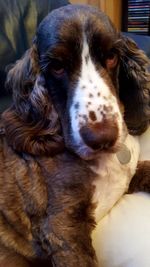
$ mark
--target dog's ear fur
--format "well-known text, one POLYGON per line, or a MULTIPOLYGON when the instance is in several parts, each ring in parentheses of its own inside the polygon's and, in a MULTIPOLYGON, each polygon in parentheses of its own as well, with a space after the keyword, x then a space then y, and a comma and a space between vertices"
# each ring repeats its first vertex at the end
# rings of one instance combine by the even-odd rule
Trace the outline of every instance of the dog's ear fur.
POLYGON ((134 41, 126 37, 121 36, 118 42, 118 47, 120 55, 119 79, 119 90, 120 98, 124 105, 125 109, 125 120, 130 133, 133 134, 140 134, 145 131, 149 124, 150 118, 150 73, 148 73, 148 69, 149 61, 143 51, 139 49, 134 41))
POLYGON ((58 116, 55 110, 51 100, 47 89, 45 85, 45 79, 40 70, 37 49, 34 43, 33 45, 25 54, 22 59, 17 61, 13 68, 9 71, 6 83, 7 87, 12 90, 14 106, 4 112, 2 117, 5 130, 8 141, 8 143, 10 139, 10 143, 14 149, 20 152, 27 152, 36 155, 46 155, 44 154, 52 155, 57 153, 63 149, 63 140, 60 134, 60 126, 58 116))

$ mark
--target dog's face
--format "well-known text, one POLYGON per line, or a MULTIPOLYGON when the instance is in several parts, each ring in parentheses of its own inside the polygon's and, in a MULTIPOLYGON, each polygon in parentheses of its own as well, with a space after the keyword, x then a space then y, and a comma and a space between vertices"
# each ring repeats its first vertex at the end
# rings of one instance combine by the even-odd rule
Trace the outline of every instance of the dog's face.
POLYGON ((40 67, 45 77, 46 85, 55 105, 62 123, 63 130, 65 137, 65 142, 68 147, 72 149, 83 158, 93 158, 102 150, 113 150, 124 137, 123 122, 116 84, 116 75, 118 63, 118 56, 115 47, 117 39, 117 34, 108 18, 102 13, 88 6, 69 6, 52 12, 41 24, 37 33, 37 46, 40 62, 40 67), (114 75, 112 79, 112 71, 114 75))
MULTIPOLYGON (((32 121, 38 123, 44 121, 41 127, 46 127, 46 134, 51 136, 45 139, 50 141, 55 132, 51 130, 56 124, 53 119, 57 120, 56 111, 61 125, 66 146, 84 159, 93 159, 102 151, 115 151, 119 144, 124 141, 126 133, 124 119, 130 131, 137 133, 144 131, 149 122, 149 77, 146 71, 147 58, 141 50, 130 40, 121 36, 115 29, 107 16, 103 13, 89 6, 79 5, 68 5, 52 12, 43 20, 38 29, 34 42, 33 47, 28 51, 23 59, 17 63, 8 76, 9 83, 14 91, 14 101, 17 112, 27 121, 32 118, 32 121), (51 134, 47 132, 50 128, 51 134)), ((38 144, 38 149, 41 144, 41 138, 38 144)), ((56 144, 58 139, 54 137, 56 144)))

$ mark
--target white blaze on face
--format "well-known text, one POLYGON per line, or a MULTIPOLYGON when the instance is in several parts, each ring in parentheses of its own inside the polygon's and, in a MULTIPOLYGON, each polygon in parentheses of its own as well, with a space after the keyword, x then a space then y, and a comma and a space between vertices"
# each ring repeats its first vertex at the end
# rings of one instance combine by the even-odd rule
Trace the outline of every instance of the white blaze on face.
POLYGON ((73 139, 76 145, 82 145, 83 143, 82 137, 81 137, 79 132, 81 127, 89 123, 102 122, 104 118, 113 118, 113 116, 117 115, 117 122, 121 133, 122 129, 122 119, 119 107, 116 98, 112 93, 109 87, 105 81, 96 68, 92 60, 89 52, 89 48, 85 39, 84 41, 82 53, 82 60, 81 71, 76 88, 75 87, 74 94, 72 104, 70 108, 70 112, 71 130, 73 139), (94 119, 91 119, 90 114, 91 110, 94 115, 94 119))

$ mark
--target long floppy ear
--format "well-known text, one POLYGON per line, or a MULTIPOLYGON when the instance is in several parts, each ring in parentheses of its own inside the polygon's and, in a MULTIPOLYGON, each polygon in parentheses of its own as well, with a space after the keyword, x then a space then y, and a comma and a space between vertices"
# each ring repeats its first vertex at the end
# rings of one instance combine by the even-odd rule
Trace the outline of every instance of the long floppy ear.
POLYGON ((12 147, 16 150, 20 152, 27 152, 36 155, 53 155, 57 153, 63 149, 63 140, 60 134, 60 125, 57 114, 54 108, 50 97, 45 85, 45 79, 40 70, 38 62, 38 55, 35 43, 30 50, 26 52, 22 59, 17 61, 13 68, 9 71, 6 84, 12 91, 13 95, 13 99, 14 103, 12 107, 3 113, 2 118, 5 129, 6 134, 8 141, 12 147))
POLYGON ((140 134, 145 131, 149 124, 150 118, 150 74, 148 71, 149 60, 146 56, 143 51, 139 49, 134 41, 126 37, 122 36, 118 42, 118 47, 120 54, 120 58, 119 81, 119 90, 120 98, 124 105, 125 109, 125 120, 130 133, 133 134, 140 134))

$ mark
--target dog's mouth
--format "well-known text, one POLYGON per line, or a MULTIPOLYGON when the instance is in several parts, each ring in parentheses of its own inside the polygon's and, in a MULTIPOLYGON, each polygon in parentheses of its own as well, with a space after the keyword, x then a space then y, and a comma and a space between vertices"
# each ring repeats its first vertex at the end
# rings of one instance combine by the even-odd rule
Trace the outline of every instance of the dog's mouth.
POLYGON ((95 143, 93 138, 93 142, 92 143, 91 139, 85 142, 85 140, 84 138, 80 138, 80 141, 78 142, 74 139, 72 135, 69 135, 72 137, 66 141, 70 140, 70 142, 66 142, 67 149, 68 148, 73 152, 81 158, 86 161, 98 159, 102 154, 114 154, 118 152, 122 146, 127 136, 127 134, 128 132, 125 124, 123 124, 122 128, 117 135, 116 135, 112 138, 108 138, 106 143, 106 138, 102 139, 98 139, 102 142, 97 142, 95 143), (103 143, 102 141, 103 139, 103 143), (104 141, 105 139, 105 143, 104 141))
POLYGON ((122 134, 120 138, 120 132, 117 127, 113 127, 107 130, 102 129, 102 131, 97 131, 95 135, 95 131, 94 134, 91 130, 89 131, 86 126, 82 131, 76 133, 77 138, 73 138, 76 136, 72 134, 70 135, 71 139, 66 140, 67 146, 67 147, 84 160, 93 160, 99 158, 100 155, 104 153, 115 153, 118 151, 123 140, 122 136, 122 134), (70 140, 70 142, 67 141, 70 140))
MULTIPOLYGON (((81 158, 84 160, 88 161, 93 160, 95 160, 99 158, 101 154, 106 153, 115 153, 119 150, 120 146, 121 145, 117 142, 113 145, 108 147, 104 145, 100 145, 97 149, 93 149, 85 144, 81 144, 77 146, 73 146, 72 145, 71 150, 81 158)), ((69 148, 70 150, 70 147, 69 148)))

